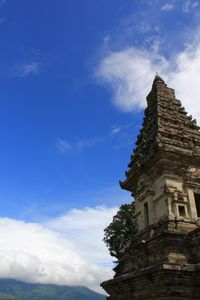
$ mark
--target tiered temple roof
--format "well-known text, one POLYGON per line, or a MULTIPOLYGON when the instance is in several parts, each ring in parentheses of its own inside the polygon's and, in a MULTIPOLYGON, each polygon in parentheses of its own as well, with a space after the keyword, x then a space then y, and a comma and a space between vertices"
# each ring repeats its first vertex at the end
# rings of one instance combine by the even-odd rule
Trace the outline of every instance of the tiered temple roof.
POLYGON ((200 164, 200 133, 199 128, 196 124, 196 120, 192 120, 192 116, 188 116, 180 101, 176 99, 174 90, 168 87, 160 76, 156 75, 152 87, 151 91, 147 97, 147 107, 144 114, 144 118, 141 131, 137 138, 136 147, 132 156, 131 157, 131 161, 128 165, 129 169, 126 173, 126 179, 124 182, 120 182, 121 187, 132 192, 132 183, 133 177, 137 177, 137 174, 144 170, 145 167, 151 162, 159 158, 162 153, 169 158, 174 156, 189 157, 198 159, 200 164))

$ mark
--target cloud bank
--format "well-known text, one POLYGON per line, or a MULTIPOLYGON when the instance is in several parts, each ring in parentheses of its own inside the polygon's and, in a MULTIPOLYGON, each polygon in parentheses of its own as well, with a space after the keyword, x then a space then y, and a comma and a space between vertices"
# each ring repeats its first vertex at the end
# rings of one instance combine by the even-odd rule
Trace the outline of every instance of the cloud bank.
POLYGON ((118 109, 125 112, 136 111, 144 108, 146 104, 146 97, 151 88, 152 82, 157 71, 169 86, 175 89, 177 98, 181 100, 186 109, 190 113, 200 122, 200 107, 199 103, 200 99, 200 87, 199 83, 200 67, 200 51, 199 34, 197 34, 194 43, 191 45, 187 45, 184 50, 178 53, 174 56, 168 59, 166 59, 163 55, 159 54, 158 50, 154 51, 147 50, 131 47, 120 51, 110 52, 107 56, 103 58, 98 67, 96 74, 101 81, 106 84, 112 89, 113 97, 113 102, 118 109))
POLYGON ((82 285, 87 286, 93 290, 100 291, 100 282, 111 277, 111 259, 102 241, 103 235, 103 230, 110 222, 118 208, 112 208, 98 207, 96 208, 86 208, 82 210, 73 210, 62 216, 48 222, 44 224, 32 223, 6 218, 0 218, 0 257, 1 261, 0 268, 0 278, 11 278, 29 282, 52 283, 62 285, 82 285))

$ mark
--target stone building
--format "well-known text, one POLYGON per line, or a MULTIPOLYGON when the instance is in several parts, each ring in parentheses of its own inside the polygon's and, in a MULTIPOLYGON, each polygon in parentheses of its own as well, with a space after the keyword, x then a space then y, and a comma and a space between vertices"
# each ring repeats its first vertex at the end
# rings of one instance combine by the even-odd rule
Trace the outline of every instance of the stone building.
POLYGON ((144 114, 143 126, 137 138, 136 146, 130 162, 125 181, 121 182, 121 188, 131 192, 135 199, 136 217, 138 228, 138 234, 131 245, 119 258, 119 262, 115 269, 115 277, 101 284, 110 296, 108 300, 179 300, 200 299, 200 132, 195 120, 187 114, 180 101, 176 99, 174 90, 168 87, 162 79, 157 75, 154 80, 151 91, 147 97, 147 107, 144 114))

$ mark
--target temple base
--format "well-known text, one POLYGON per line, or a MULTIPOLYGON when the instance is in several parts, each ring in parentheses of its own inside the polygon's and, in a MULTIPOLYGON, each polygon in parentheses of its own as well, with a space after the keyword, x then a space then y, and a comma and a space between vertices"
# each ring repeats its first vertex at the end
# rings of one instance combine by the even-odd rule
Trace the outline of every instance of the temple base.
MULTIPOLYGON (((167 229, 160 231, 156 231, 153 236, 148 239, 144 240, 139 239, 137 243, 133 248, 128 250, 119 260, 119 264, 115 269, 116 273, 115 278, 102 283, 102 286, 110 296, 106 299, 113 300, 176 300, 180 299, 185 300, 196 299, 200 300, 200 227, 188 232, 185 230, 179 230, 180 226, 183 228, 184 223, 176 224, 176 229, 172 230, 172 221, 166 224, 167 229)), ((185 224, 186 229, 189 224, 185 224)), ((190 223, 190 228, 193 226, 190 223)))

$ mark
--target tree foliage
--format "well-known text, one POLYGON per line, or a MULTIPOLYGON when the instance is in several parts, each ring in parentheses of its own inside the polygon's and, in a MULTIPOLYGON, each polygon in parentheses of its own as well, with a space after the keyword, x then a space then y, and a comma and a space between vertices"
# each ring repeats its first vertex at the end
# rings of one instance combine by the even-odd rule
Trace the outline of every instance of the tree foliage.
POLYGON ((135 206, 134 202, 130 204, 125 204, 120 207, 119 210, 115 216, 114 216, 112 221, 109 226, 104 229, 105 234, 103 239, 109 249, 111 255, 117 257, 124 251, 126 247, 130 244, 137 232, 137 229, 136 222, 134 214, 135 214, 135 206))

